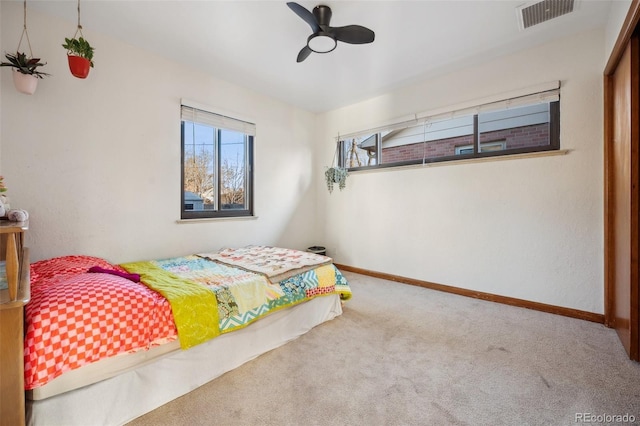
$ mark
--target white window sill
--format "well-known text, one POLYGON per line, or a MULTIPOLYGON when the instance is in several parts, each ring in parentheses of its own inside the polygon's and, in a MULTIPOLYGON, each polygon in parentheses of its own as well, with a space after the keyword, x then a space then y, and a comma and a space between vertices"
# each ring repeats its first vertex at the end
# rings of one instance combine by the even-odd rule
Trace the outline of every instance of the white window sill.
POLYGON ((190 224, 208 222, 226 221, 247 220, 254 220, 258 219, 258 216, 240 216, 236 217, 224 217, 208 218, 186 219, 182 219, 176 220, 176 224, 190 224))
POLYGON ((419 164, 414 164, 399 166, 392 166, 358 170, 349 170, 350 175, 351 174, 367 173, 385 171, 392 171, 402 169, 411 169, 429 167, 437 167, 450 166, 464 164, 469 164, 490 162, 499 161, 505 161, 529 158, 533 158, 565 155, 572 151, 569 149, 562 149, 560 150, 554 150, 517 154, 499 155, 487 157, 463 159, 459 160, 452 160, 419 164))

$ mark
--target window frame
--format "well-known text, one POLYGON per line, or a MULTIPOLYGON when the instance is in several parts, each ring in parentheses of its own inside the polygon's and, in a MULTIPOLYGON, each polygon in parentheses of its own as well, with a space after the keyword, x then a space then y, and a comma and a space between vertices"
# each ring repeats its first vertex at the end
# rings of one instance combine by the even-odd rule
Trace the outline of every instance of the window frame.
POLYGON ((254 127, 256 126, 252 123, 215 112, 210 108, 204 108, 200 106, 194 106, 190 103, 181 102, 181 109, 180 134, 181 154, 180 167, 181 171, 180 186, 180 220, 228 218, 245 218, 254 216, 254 194, 255 190, 254 173, 254 147, 255 135, 235 129, 206 125, 214 128, 214 158, 213 162, 215 166, 214 176, 215 202, 215 209, 199 210, 185 210, 187 202, 185 195, 185 147, 185 123, 197 123, 197 121, 188 121, 184 119, 182 112, 184 107, 215 115, 226 121, 230 120, 250 125, 254 127), (244 134, 245 170, 245 209, 221 209, 220 196, 222 184, 221 174, 222 166, 222 156, 219 154, 223 143, 221 136, 222 130, 231 130, 244 134))
MULTIPOLYGON (((506 149, 495 151, 482 151, 479 142, 479 133, 478 112, 469 115, 473 115, 473 152, 469 153, 401 161, 390 163, 385 163, 379 164, 379 160, 375 165, 368 166, 348 167, 347 163, 345 142, 352 139, 352 137, 348 137, 338 140, 339 165, 350 171, 372 170, 442 162, 514 155, 518 154, 560 150, 560 97, 559 90, 557 90, 557 100, 549 101, 549 145, 506 149)), ((382 147, 381 144, 381 137, 376 137, 376 155, 377 160, 381 158, 382 147)), ((379 128, 376 132, 362 132, 359 134, 378 134, 387 129, 383 128, 379 128)), ((483 146, 492 142, 481 143, 483 146)), ((503 100, 508 102, 508 99, 503 100)))

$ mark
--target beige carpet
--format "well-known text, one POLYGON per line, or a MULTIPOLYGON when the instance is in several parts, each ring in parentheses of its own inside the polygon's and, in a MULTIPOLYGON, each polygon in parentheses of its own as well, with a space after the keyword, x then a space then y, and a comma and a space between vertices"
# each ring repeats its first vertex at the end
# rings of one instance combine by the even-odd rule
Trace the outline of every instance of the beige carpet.
POLYGON ((640 423, 640 364, 629 361, 614 331, 598 324, 439 292, 345 272, 355 295, 345 306, 341 317, 317 327, 295 341, 264 355, 172 402, 132 422, 131 426, 156 425, 576 425, 576 415, 611 425, 613 417, 596 417, 628 414, 635 417, 635 424, 640 423))

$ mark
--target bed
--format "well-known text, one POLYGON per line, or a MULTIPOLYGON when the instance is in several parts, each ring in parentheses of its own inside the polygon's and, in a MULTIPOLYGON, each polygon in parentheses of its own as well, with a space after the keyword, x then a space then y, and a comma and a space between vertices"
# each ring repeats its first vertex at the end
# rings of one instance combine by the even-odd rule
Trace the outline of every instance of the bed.
POLYGON ((123 424, 172 400, 264 353, 288 342, 342 313, 342 304, 352 296, 348 283, 329 257, 307 252, 267 246, 250 246, 172 258, 114 265, 104 259, 88 256, 65 256, 33 263, 31 267, 31 301, 25 308, 25 343, 24 347, 27 424, 38 425, 108 425, 123 424))

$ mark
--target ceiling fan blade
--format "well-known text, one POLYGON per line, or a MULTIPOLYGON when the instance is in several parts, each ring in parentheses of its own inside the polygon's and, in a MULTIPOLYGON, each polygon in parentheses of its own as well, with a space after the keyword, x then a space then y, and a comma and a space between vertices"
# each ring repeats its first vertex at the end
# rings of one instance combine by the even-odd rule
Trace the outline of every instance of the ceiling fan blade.
POLYGON ((319 32, 321 29, 313 13, 308 10, 299 4, 294 2, 288 2, 287 4, 289 8, 297 14, 301 18, 310 25, 314 33, 319 32))
POLYGON ((302 48, 297 57, 297 62, 299 63, 305 60, 312 52, 312 50, 307 46, 306 46, 302 48))
POLYGON ((357 25, 348 25, 350 26, 336 27, 331 27, 330 32, 335 36, 336 40, 352 44, 364 44, 373 42, 375 38, 375 33, 371 30, 365 27, 357 25))

